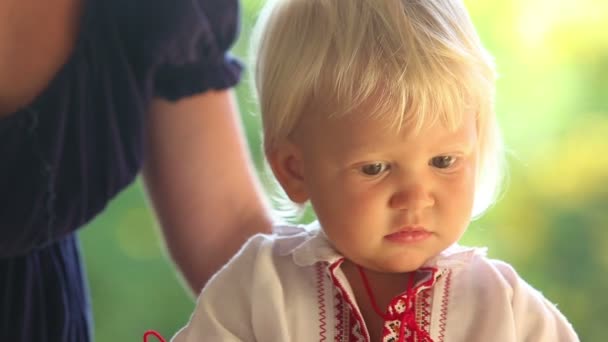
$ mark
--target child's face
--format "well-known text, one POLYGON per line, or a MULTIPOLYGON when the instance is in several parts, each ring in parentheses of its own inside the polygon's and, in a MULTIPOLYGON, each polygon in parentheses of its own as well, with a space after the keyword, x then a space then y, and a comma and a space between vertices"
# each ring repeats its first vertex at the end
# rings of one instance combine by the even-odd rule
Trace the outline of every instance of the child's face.
POLYGON ((299 154, 302 178, 305 190, 329 239, 342 254, 352 261, 369 269, 384 272, 405 272, 414 270, 458 240, 465 230, 470 220, 474 197, 476 166, 478 157, 475 115, 466 115, 458 130, 450 130, 440 123, 424 127, 416 136, 408 126, 398 132, 377 121, 363 120, 357 114, 333 120, 305 119, 299 127, 300 131, 294 138, 299 154))

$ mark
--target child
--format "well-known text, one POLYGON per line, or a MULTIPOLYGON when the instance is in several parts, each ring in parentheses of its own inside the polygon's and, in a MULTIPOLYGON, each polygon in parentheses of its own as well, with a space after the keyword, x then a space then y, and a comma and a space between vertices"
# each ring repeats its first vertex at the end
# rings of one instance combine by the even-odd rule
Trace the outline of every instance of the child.
POLYGON ((555 342, 578 341, 576 333, 556 307, 518 276, 507 263, 486 258, 484 249, 461 247, 457 243, 472 218, 480 214, 492 203, 500 181, 502 147, 493 108, 495 74, 491 57, 484 50, 462 3, 455 0, 272 0, 267 3, 257 26, 256 85, 263 119, 265 155, 277 179, 293 203, 301 204, 310 201, 319 220, 307 227, 279 226, 273 235, 256 235, 204 288, 189 324, 176 335, 173 341, 451 341, 538 341, 555 342))

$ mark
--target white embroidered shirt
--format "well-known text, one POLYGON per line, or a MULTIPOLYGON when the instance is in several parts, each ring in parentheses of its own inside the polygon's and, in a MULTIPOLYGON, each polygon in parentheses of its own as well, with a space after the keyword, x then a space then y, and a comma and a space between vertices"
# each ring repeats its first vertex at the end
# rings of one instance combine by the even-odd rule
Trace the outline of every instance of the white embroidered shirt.
MULTIPOLYGON (((351 288, 340 266, 343 258, 331 245, 316 223, 308 227, 278 227, 273 235, 255 235, 230 262, 213 277, 201 293, 189 323, 174 336, 173 342, 228 341, 369 341, 369 336, 351 288)), ((523 342, 575 342, 579 340, 571 325, 552 303, 518 276, 511 266, 503 262, 486 258, 484 249, 462 247, 455 244, 427 263, 418 271, 424 273, 414 287, 412 301, 394 301, 396 314, 410 310, 413 321, 406 330, 404 341, 423 341, 421 335, 412 333, 411 325, 421 330, 435 342, 523 342)), ((399 326, 402 320, 399 315, 393 322, 385 322, 385 332, 395 332, 392 336, 386 335, 385 341, 398 341, 399 326)))

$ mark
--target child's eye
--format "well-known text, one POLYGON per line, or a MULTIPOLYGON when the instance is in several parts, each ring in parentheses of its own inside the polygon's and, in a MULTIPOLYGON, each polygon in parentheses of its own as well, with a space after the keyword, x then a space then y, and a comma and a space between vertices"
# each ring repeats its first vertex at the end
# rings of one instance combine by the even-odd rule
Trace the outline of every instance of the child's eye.
POLYGON ((435 157, 430 160, 429 165, 441 169, 446 169, 452 166, 457 160, 457 158, 453 156, 449 156, 445 155, 447 156, 439 156, 435 157))
POLYGON ((376 163, 368 164, 362 166, 361 168, 361 172, 366 175, 369 176, 375 176, 389 169, 389 165, 385 163, 379 162, 376 163))

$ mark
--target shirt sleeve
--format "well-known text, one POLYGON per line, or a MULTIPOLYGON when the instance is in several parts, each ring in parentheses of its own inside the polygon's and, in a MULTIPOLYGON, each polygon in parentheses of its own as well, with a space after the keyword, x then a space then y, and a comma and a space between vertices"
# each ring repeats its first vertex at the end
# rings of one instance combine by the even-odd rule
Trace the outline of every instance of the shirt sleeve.
POLYGON ((511 266, 502 262, 494 261, 494 265, 499 271, 512 288, 512 307, 516 332, 517 341, 529 341, 576 342, 580 341, 572 326, 558 308, 539 292, 522 279, 511 266))
POLYGON ((254 286, 256 268, 259 252, 266 240, 262 235, 255 235, 236 256, 209 281, 199 296, 195 310, 190 319, 189 323, 176 334, 171 341, 176 342, 221 341, 256 341, 255 333, 252 323, 252 294, 254 286))
MULTIPOLYGON (((162 40, 157 54, 159 58, 153 79, 155 95, 171 100, 175 100, 212 89, 224 89, 234 86, 241 78, 242 64, 228 52, 239 35, 239 5, 237 0, 179 0, 165 3, 166 8, 156 8, 166 21, 165 31, 160 33, 162 40)), ((152 30, 160 30, 156 25, 152 30)))

